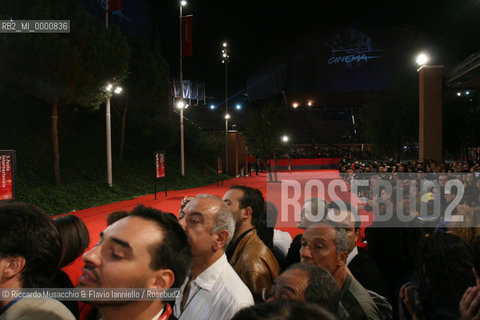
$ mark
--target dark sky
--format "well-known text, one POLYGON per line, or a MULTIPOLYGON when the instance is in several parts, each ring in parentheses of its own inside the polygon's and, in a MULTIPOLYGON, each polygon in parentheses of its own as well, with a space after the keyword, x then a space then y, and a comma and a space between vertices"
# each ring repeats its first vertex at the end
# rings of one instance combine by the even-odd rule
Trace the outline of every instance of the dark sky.
MULTIPOLYGON (((240 1, 190 0, 188 5, 184 9, 184 14, 194 14, 194 57, 184 58, 184 79, 206 80, 207 95, 223 96, 224 92, 224 68, 220 60, 221 42, 226 39, 230 42, 231 58, 229 66, 229 93, 234 94, 241 91, 245 86, 248 76, 268 53, 282 43, 292 41, 304 34, 327 25, 354 22, 384 22, 410 26, 426 32, 450 48, 462 59, 480 49, 480 0, 404 1, 295 1, 240 1)), ((178 77, 178 13, 178 0, 161 0, 157 6, 161 28, 162 50, 170 66, 172 75, 178 77)))

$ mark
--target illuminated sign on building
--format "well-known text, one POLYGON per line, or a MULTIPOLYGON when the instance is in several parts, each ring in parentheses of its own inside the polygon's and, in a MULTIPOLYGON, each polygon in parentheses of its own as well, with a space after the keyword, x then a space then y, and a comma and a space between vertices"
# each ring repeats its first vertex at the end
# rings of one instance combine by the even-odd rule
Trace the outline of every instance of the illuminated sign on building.
POLYGON ((377 59, 382 57, 378 54, 384 50, 374 46, 370 37, 364 33, 353 29, 352 29, 336 34, 332 40, 325 43, 332 51, 332 56, 327 61, 328 64, 336 64, 343 63, 347 64, 354 63, 367 62, 372 59, 377 59))

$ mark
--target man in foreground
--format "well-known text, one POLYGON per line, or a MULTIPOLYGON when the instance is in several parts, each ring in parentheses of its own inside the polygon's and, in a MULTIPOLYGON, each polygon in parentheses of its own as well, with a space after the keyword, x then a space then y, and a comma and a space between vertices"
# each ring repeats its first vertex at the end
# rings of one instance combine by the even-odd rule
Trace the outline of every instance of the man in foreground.
POLYGON ((72 313, 60 302, 56 300, 43 298, 33 298, 28 295, 22 298, 12 298, 6 289, 37 288, 46 287, 57 267, 61 253, 60 238, 53 221, 45 212, 36 206, 24 203, 0 204, 0 285, 1 297, 5 300, 0 300, 0 320, 16 319, 29 320, 74 320, 72 313))
POLYGON ((224 195, 223 199, 232 211, 235 219, 235 232, 233 235, 232 241, 227 250, 227 256, 230 263, 253 294, 254 300, 257 303, 262 301, 262 289, 271 287, 274 279, 280 274, 280 266, 274 255, 257 234, 256 228, 261 222, 266 223, 265 202, 262 194, 259 190, 244 186, 231 186, 229 191, 224 195))
POLYGON ((193 257, 188 278, 181 288, 182 294, 175 302, 175 316, 179 319, 214 320, 229 319, 240 309, 253 305, 253 298, 251 293, 228 262, 224 250, 234 234, 235 224, 232 213, 223 201, 219 197, 208 195, 198 195, 189 201, 179 214, 179 222, 187 233, 193 257))
POLYGON ((337 223, 328 220, 324 220, 308 226, 302 238, 300 252, 301 262, 315 265, 323 268, 330 272, 336 281, 340 291, 340 302, 352 319, 381 319, 380 312, 368 293, 357 280, 347 273, 346 264, 346 260, 348 255, 349 245, 348 237, 343 227, 337 223))
POLYGON ((296 263, 290 267, 285 271, 275 280, 267 302, 272 302, 288 300, 292 300, 313 303, 325 308, 334 314, 338 315, 339 297, 339 290, 335 280, 329 272, 317 266, 308 264, 296 263))
MULTIPOLYGON (((89 289, 106 288, 146 288, 156 292, 170 288, 178 288, 184 280, 191 260, 190 249, 186 235, 176 220, 172 215, 150 208, 139 205, 128 216, 117 221, 101 232, 99 241, 94 248, 84 254, 83 259, 85 263, 82 275, 79 279, 80 287, 89 289)), ((131 301, 111 301, 99 300, 90 302, 99 310, 102 320, 122 319, 129 320, 157 320, 174 319, 172 315, 173 311, 170 305, 159 299, 152 301, 143 300, 131 301)))

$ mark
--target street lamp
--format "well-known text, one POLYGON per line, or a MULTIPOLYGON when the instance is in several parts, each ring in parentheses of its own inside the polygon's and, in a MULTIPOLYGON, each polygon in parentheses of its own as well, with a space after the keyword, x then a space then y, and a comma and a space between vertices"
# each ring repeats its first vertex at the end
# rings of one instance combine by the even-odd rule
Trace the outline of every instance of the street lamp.
MULTIPOLYGON (((281 139, 282 139, 282 142, 286 145, 288 143, 289 139, 290 138, 286 135, 283 135, 281 139)), ((289 154, 287 152, 288 166, 288 171, 291 171, 291 163, 289 154)))
POLYGON ((226 152, 225 163, 225 171, 228 172, 228 119, 230 119, 230 117, 228 113, 228 81, 227 83, 228 78, 227 67, 229 60, 229 55, 230 51, 227 42, 223 42, 222 45, 222 62, 225 66, 225 115, 226 113, 225 120, 225 148, 226 152))
POLYGON ((186 106, 183 100, 184 99, 182 99, 177 102, 177 108, 180 109, 180 134, 181 162, 181 173, 183 177, 184 175, 184 132, 183 113, 186 106))
POLYGON ((179 63, 180 69, 179 73, 180 91, 180 100, 177 104, 177 106, 180 110, 180 129, 181 151, 181 176, 185 176, 184 150, 184 132, 183 115, 183 111, 185 107, 183 100, 183 64, 182 31, 182 19, 183 15, 182 10, 187 3, 185 0, 181 0, 179 8, 180 9, 179 22, 179 63))
POLYGON ((426 64, 429 60, 429 59, 428 55, 424 53, 420 53, 420 55, 419 53, 416 59, 416 63, 421 66, 426 64))
MULTIPOLYGON (((225 120, 226 132, 228 133, 228 120, 232 117, 228 114, 225 115, 225 120)), ((227 147, 226 147, 227 149, 227 153, 226 155, 228 160, 228 135, 226 137, 227 141, 226 139, 227 147)))
POLYGON ((107 163, 107 180, 109 187, 112 187, 112 162, 111 139, 111 118, 110 103, 110 99, 113 93, 117 94, 121 93, 123 89, 121 87, 117 86, 114 88, 112 84, 108 84, 105 89, 107 93, 106 108, 106 141, 107 163))

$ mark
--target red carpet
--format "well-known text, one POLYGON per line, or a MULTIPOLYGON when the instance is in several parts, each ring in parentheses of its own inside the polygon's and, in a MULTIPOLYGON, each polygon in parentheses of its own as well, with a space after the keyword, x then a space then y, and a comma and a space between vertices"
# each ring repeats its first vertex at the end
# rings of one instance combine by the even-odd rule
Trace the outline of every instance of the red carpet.
MULTIPOLYGON (((208 186, 193 189, 177 190, 168 191, 168 195, 166 198, 163 191, 157 193, 156 201, 153 194, 134 199, 82 210, 70 213, 76 215, 82 219, 86 225, 90 234, 90 248, 97 243, 99 238, 99 233, 106 228, 106 216, 113 211, 124 210, 128 211, 140 204, 167 212, 171 212, 177 215, 180 207, 180 203, 184 196, 194 196, 201 193, 216 195, 222 197, 231 185, 245 185, 259 189, 267 200, 269 196, 267 193, 267 173, 259 173, 258 176, 241 177, 228 180, 219 185, 215 184, 208 186)), ((278 180, 308 180, 321 175, 322 179, 334 179, 339 178, 338 170, 318 170, 314 171, 278 172, 278 180)), ((83 263, 80 258, 64 269, 69 275, 75 285, 77 285, 83 263)), ((292 226, 296 225, 291 223, 289 228, 279 224, 278 228, 291 234, 292 238, 303 231, 292 226)), ((280 184, 275 184, 269 183, 268 192, 274 191, 278 191, 280 184)), ((303 203, 304 200, 303 195, 299 202, 303 203)), ((293 208, 288 212, 292 215, 293 208)))

